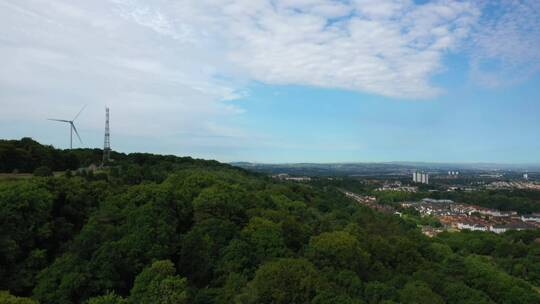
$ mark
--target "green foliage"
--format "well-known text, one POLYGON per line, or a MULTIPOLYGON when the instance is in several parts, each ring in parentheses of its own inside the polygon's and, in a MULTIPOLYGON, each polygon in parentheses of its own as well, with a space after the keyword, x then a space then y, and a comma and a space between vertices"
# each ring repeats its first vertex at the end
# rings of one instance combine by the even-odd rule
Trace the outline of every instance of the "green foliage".
POLYGON ((341 231, 321 233, 321 235, 313 237, 310 241, 306 254, 314 264, 321 268, 329 267, 337 269, 346 269, 361 274, 366 270, 369 262, 369 255, 361 248, 359 240, 349 233, 341 231))
MULTIPOLYGON (((0 293, 0 303, 34 303, 29 297, 43 303, 217 303, 515 303, 540 303, 535 286, 540 286, 540 231, 509 232, 502 235, 479 232, 443 233, 432 239, 423 236, 416 227, 417 221, 426 221, 407 211, 409 220, 376 212, 345 197, 338 189, 344 186, 356 187, 362 191, 372 191, 373 186, 346 178, 308 184, 282 182, 212 161, 137 153, 128 155, 113 153, 114 166, 96 172, 52 177, 0 181, 0 290, 10 290, 0 293)), ((100 151, 84 149, 61 151, 25 139, 0 143, 0 170, 30 172, 43 165, 57 171, 86 166, 100 160, 100 151), (4 159, 14 162, 5 166, 4 159)), ((403 198, 420 198, 423 194, 407 194, 379 193, 379 200, 390 205, 403 198)), ((532 200, 539 199, 531 194, 520 193, 532 200)))
POLYGON ((288 255, 288 250, 286 246, 281 227, 280 225, 269 220, 258 217, 253 217, 245 228, 241 232, 242 237, 246 240, 254 254, 256 259, 260 262, 275 257, 283 257, 288 255))
POLYGON ((530 285, 519 279, 513 277, 499 270, 487 259, 483 257, 471 255, 464 258, 465 274, 465 282, 473 288, 484 292, 492 299, 506 303, 540 303, 540 294, 536 291, 530 285))
POLYGON ((0 185, 0 232, 0 288, 6 288, 16 292, 21 292, 33 286, 35 273, 47 263, 46 252, 44 248, 45 242, 50 239, 53 230, 51 216, 53 206, 52 195, 41 183, 30 181, 17 181, 0 185))
POLYGON ((419 281, 413 281, 406 284, 404 288, 399 291, 399 295, 400 303, 409 304, 444 304, 445 302, 438 294, 434 293, 426 283, 419 281))
POLYGON ((386 301, 392 300, 396 298, 396 291, 394 287, 382 282, 374 281, 366 283, 364 294, 365 294, 365 298, 368 303, 380 303, 386 301))
POLYGON ((123 298, 122 297, 117 295, 113 292, 109 293, 106 293, 108 294, 101 296, 93 297, 88 300, 87 304, 126 304, 129 302, 123 298))
POLYGON ((178 263, 181 273, 186 276, 193 282, 199 286, 205 286, 210 282, 213 275, 213 271, 218 258, 232 237, 237 234, 236 227, 232 222, 215 219, 209 219, 195 225, 183 238, 178 263))
POLYGON ((175 269, 173 263, 167 260, 153 262, 152 265, 144 269, 136 278, 129 299, 130 303, 145 304, 159 303, 162 304, 178 304, 189 303, 189 298, 186 279, 175 275, 175 269))
POLYGON ((59 150, 55 149, 51 146, 44 146, 29 138, 23 138, 20 140, 0 140, 0 172, 12 172, 16 170, 21 173, 32 173, 36 168, 44 166, 49 168, 54 171, 63 171, 67 169, 75 169, 79 167, 80 163, 80 157, 77 150, 59 150))
POLYGON ((451 283, 444 287, 444 294, 448 304, 485 304, 494 303, 486 294, 481 291, 473 289, 463 283, 459 282, 457 283, 451 283))
POLYGON ((442 262, 444 261, 451 256, 453 252, 449 245, 438 243, 432 243, 425 249, 427 249, 425 255, 433 261, 438 262, 442 262))
POLYGON ((241 223, 245 221, 244 209, 245 207, 245 199, 244 190, 239 187, 233 187, 219 183, 203 190, 193 202, 194 216, 196 221, 200 221, 213 218, 228 220, 234 222, 241 223))
POLYGON ((317 296, 313 299, 313 303, 364 303, 363 298, 363 283, 356 273, 348 270, 343 270, 338 272, 331 268, 326 268, 322 275, 324 276, 325 284, 320 287, 317 292, 317 296))
POLYGON ((360 299, 353 299, 350 297, 346 295, 338 293, 333 290, 323 290, 319 292, 319 293, 312 301, 311 303, 316 304, 334 303, 347 304, 363 304, 364 302, 360 299))
POLYGON ((46 177, 54 175, 53 174, 52 170, 49 167, 45 166, 41 166, 37 168, 33 171, 34 176, 42 177, 46 177))
POLYGON ((447 194, 447 197, 456 201, 473 204, 495 209, 516 211, 521 214, 526 214, 536 212, 540 212, 540 192, 532 190, 523 190, 517 189, 515 190, 492 190, 469 192, 454 192, 447 194))
POLYGON ((413 208, 408 208, 404 210, 403 211, 402 218, 406 221, 410 222, 415 225, 420 226, 442 227, 442 225, 436 217, 429 215, 423 215, 425 216, 420 215, 418 211, 417 211, 413 208))
POLYGON ((482 255, 488 255, 492 257, 492 261, 497 264, 499 268, 503 269, 508 273, 514 276, 527 280, 537 286, 540 284, 540 259, 537 257, 540 252, 540 243, 533 241, 540 236, 540 231, 532 231, 510 232, 503 235, 497 235, 489 233, 484 233, 465 231, 460 233, 442 233, 437 238, 440 242, 444 242, 448 246, 455 252, 459 252, 465 255, 473 254, 482 255))
POLYGON ((81 298, 88 299, 91 291, 89 278, 87 274, 88 265, 87 262, 78 258, 72 254, 66 254, 56 259, 50 266, 41 271, 37 276, 37 284, 33 291, 33 296, 41 303, 57 303, 61 304, 77 302, 81 298))
POLYGON ((38 303, 29 298, 17 297, 12 295, 7 291, 0 291, 0 303, 5 304, 36 304, 38 303))
POLYGON ((391 204, 399 202, 408 201, 414 201, 423 198, 426 194, 410 192, 394 191, 378 191, 374 193, 377 198, 377 201, 382 204, 391 204))
POLYGON ((254 279, 249 283, 246 293, 249 297, 249 303, 261 303, 292 304, 309 303, 316 295, 317 291, 322 283, 318 271, 311 263, 304 259, 280 259, 275 261, 263 264, 256 272, 254 279))

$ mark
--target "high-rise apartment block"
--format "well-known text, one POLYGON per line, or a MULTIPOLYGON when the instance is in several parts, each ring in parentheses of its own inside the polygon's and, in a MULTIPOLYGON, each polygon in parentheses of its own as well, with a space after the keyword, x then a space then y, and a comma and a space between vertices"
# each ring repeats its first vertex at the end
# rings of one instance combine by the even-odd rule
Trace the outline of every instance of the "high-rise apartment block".
POLYGON ((413 171, 413 182, 417 183, 428 184, 429 184, 429 174, 422 172, 415 171, 414 173, 413 171))

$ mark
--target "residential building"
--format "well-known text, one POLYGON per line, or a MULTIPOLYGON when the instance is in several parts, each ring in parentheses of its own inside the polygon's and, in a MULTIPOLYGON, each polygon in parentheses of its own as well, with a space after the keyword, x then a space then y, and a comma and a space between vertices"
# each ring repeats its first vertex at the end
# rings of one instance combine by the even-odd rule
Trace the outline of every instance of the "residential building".
POLYGON ((506 224, 498 225, 494 225, 490 227, 490 231, 491 231, 498 234, 503 233, 509 230, 518 230, 518 231, 530 229, 535 229, 535 226, 525 223, 521 223, 517 222, 515 223, 506 224))
POLYGON ((457 223, 457 228, 461 230, 464 229, 465 229, 473 231, 488 231, 489 229, 490 228, 486 226, 481 224, 467 223, 457 223))
POLYGON ((521 220, 525 222, 533 222, 540 223, 540 215, 529 214, 527 215, 523 215, 521 216, 521 220))
POLYGON ((415 171, 412 175, 413 179, 413 182, 417 183, 428 184, 429 184, 429 174, 422 172, 415 171))

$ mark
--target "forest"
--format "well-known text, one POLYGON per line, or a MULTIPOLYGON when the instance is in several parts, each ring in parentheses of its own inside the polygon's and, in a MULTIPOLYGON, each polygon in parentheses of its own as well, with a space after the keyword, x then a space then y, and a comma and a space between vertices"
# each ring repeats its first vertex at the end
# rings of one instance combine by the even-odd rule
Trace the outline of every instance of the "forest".
POLYGON ((345 197, 336 185, 304 184, 274 180, 266 176, 214 161, 197 160, 187 157, 113 153, 114 162, 96 171, 70 171, 100 161, 100 150, 80 149, 72 151, 58 150, 26 138, 19 141, 0 141, 0 172, 34 172, 37 168, 44 167, 62 174, 0 179, 0 303, 78 303, 101 304, 126 303, 314 303, 421 303, 540 303, 540 231, 514 231, 499 235, 483 232, 445 232, 433 238, 425 237, 413 222, 366 208, 345 197))

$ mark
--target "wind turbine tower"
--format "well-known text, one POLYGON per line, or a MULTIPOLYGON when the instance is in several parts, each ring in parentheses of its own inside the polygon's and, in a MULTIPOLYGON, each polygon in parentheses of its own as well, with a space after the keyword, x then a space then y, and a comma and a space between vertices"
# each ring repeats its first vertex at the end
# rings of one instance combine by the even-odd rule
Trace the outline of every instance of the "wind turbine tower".
POLYGON ((68 123, 70 126, 70 149, 73 149, 73 133, 74 131, 79 140, 82 145, 83 142, 75 126, 74 122, 79 116, 86 106, 85 104, 77 114, 72 120, 57 119, 53 119, 49 118, 48 120, 61 122, 68 123))
POLYGON ((109 118, 109 109, 110 108, 106 107, 106 112, 105 129, 104 142, 103 157, 102 164, 103 166, 107 164, 110 160, 110 153, 111 149, 110 144, 110 139, 109 118))

